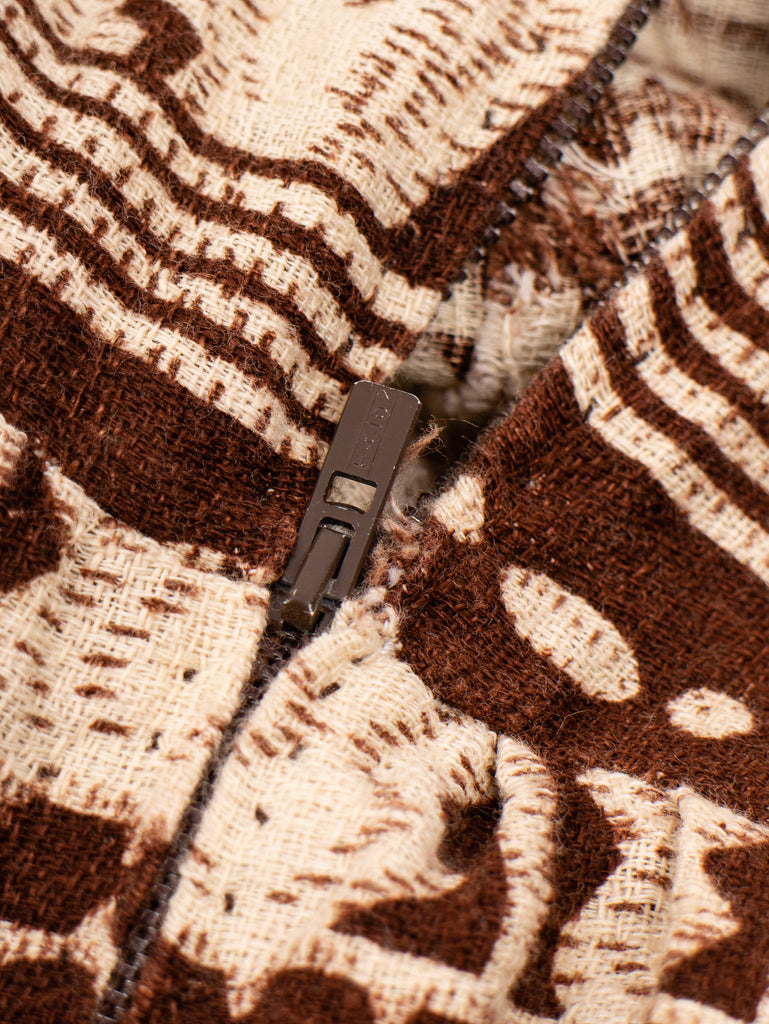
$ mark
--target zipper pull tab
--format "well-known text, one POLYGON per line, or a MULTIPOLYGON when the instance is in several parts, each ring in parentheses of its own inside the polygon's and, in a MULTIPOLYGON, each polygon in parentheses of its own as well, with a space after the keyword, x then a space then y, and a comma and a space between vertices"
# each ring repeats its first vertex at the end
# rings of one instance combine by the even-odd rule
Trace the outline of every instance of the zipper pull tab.
POLYGON ((336 608, 356 585, 376 529, 376 524, 390 490, 395 473, 409 439, 421 404, 415 395, 363 380, 352 387, 298 533, 296 547, 282 578, 275 588, 270 605, 269 620, 276 627, 287 625, 305 634, 324 624, 336 608))

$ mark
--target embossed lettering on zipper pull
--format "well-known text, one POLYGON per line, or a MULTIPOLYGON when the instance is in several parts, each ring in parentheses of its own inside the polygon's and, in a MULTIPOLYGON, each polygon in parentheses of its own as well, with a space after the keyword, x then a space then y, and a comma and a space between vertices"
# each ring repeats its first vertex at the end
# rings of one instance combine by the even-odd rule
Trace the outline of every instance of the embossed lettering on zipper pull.
POLYGON ((363 380, 352 387, 308 507, 299 529, 296 546, 282 579, 276 586, 270 606, 269 619, 273 626, 288 625, 305 634, 321 625, 356 585, 375 533, 377 521, 389 493, 396 470, 411 435, 420 406, 419 400, 412 394, 363 380))

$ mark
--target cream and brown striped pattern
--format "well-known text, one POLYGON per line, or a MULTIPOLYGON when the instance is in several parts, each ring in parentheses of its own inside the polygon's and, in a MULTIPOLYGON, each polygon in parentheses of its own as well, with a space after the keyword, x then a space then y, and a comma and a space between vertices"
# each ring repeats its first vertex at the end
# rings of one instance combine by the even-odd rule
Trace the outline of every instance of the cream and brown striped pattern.
POLYGON ((498 732, 525 741, 541 758, 557 797, 551 862, 542 877, 555 891, 535 955, 509 989, 511 1020, 551 1018, 597 1024, 632 1021, 701 1022, 765 1021, 769 1012, 769 896, 765 887, 769 840, 769 669, 765 632, 769 600, 769 142, 763 140, 699 209, 688 226, 660 245, 653 262, 606 299, 528 390, 514 413, 489 435, 452 488, 440 497, 413 564, 407 561, 398 599, 405 658, 439 697, 498 732))
POLYGON ((559 103, 558 89, 580 72, 605 41, 624 4, 612 0, 597 19, 587 7, 560 8, 544 3, 469 6, 458 0, 434 6, 321 4, 299 10, 283 4, 177 8, 166 4, 38 6, 8 2, 0 18, 2 113, 2 251, 5 307, 15 309, 6 349, 20 383, 34 373, 38 403, 7 394, 17 425, 45 438, 51 455, 106 508, 159 538, 192 540, 274 562, 273 528, 302 504, 352 380, 388 376, 436 311, 442 285, 453 277, 504 188, 530 152, 559 103), (104 431, 117 438, 109 451, 111 488, 96 452, 76 453, 87 430, 92 449, 104 431), (158 444, 157 422, 164 421, 162 460, 141 455, 158 444), (44 337, 48 323, 55 338, 30 350, 27 336, 44 337), (72 367, 76 378, 65 388, 43 382, 58 380, 72 367), (214 503, 231 526, 212 523, 214 503), (121 25, 119 51, 109 49, 117 25, 121 25), (94 381, 81 396, 80 376, 94 381))
POLYGON ((514 179, 624 10, 624 3, 464 0, 256 0, 1 0, 0 18, 0 816, 0 1022, 86 1024, 101 1010, 117 1019, 110 984, 129 965, 138 978, 125 1019, 133 1024, 630 1024, 768 1022, 769 672, 764 626, 769 605, 769 145, 761 142, 642 273, 608 296, 604 289, 746 121, 766 78, 762 47, 767 18, 757 0, 669 0, 634 65, 626 67, 547 185, 449 299, 442 299, 514 179), (366 590, 276 676, 258 706, 245 709, 272 583, 279 576, 348 389, 356 378, 391 379, 413 349, 405 374, 447 392, 443 407, 461 415, 495 409, 574 328, 577 332, 436 500, 424 525, 393 518, 366 590), (160 934, 145 958, 130 938, 151 912, 149 891, 225 734, 234 738, 166 905, 160 934), (698 82, 675 40, 704 38, 708 54, 740 59, 731 90, 718 70, 698 82))
POLYGON ((565 88, 605 43, 625 3, 612 0, 597 18, 588 4, 406 2, 297 4, 76 0, 8 0, 0 5, 0 412, 2 419, 0 740, 2 747, 0 1020, 86 1021, 94 1010, 200 777, 245 692, 264 623, 266 587, 280 572, 346 394, 354 379, 389 377, 429 321, 483 224, 566 95, 565 88))

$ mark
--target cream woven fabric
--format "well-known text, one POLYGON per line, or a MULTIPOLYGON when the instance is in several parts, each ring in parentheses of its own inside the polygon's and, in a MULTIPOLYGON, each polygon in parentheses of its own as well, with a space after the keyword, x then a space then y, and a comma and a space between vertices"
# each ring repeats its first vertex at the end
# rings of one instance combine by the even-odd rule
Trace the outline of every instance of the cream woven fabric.
POLYGON ((769 1024, 769 668, 765 625, 769 611, 769 144, 760 125, 641 265, 637 257, 756 115, 769 89, 769 12, 760 0, 663 0, 631 50, 638 15, 621 0, 317 0, 6 0, 0 21, 0 1023, 57 1024, 769 1024), (414 518, 393 507, 359 592, 260 690, 267 611, 351 384, 363 378, 416 388, 433 412, 495 425, 414 518), (530 183, 554 130, 627 48, 629 56, 539 187, 530 183), (476 263, 470 257, 515 182, 533 192, 476 263))

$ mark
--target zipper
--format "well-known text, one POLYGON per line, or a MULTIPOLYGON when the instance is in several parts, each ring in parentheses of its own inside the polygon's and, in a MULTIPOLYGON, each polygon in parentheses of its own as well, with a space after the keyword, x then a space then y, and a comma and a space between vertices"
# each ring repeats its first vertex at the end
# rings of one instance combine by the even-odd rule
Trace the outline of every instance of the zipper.
POLYGON ((278 629, 289 627, 303 635, 326 627, 337 607, 356 585, 375 534, 379 516, 390 491, 395 473, 412 433, 421 404, 416 395, 368 381, 353 384, 298 533, 296 545, 282 579, 275 587, 269 609, 269 623, 278 629))
MULTIPOLYGON (((507 195, 498 204, 494 215, 469 255, 469 262, 479 263, 483 260, 489 248, 498 241, 502 229, 512 223, 519 208, 540 192, 549 175, 561 159, 563 145, 573 142, 592 114, 595 107, 613 80, 616 69, 624 63, 639 34, 651 15, 659 6, 661 0, 635 0, 626 7, 613 29, 605 46, 589 63, 584 73, 571 84, 569 96, 554 119, 548 124, 532 154, 524 163, 518 177, 509 184, 507 195)), ((449 297, 454 285, 465 280, 469 271, 463 267, 454 282, 447 287, 443 297, 449 297)))
MULTIPOLYGON (((142 908, 129 931, 93 1019, 93 1024, 120 1024, 129 1009, 142 971, 180 879, 180 868, 189 853, 221 768, 233 749, 238 732, 275 677, 301 647, 330 623, 336 609, 357 585, 368 552, 376 534, 377 523, 422 404, 414 394, 368 381, 353 384, 298 532, 296 545, 281 580, 273 586, 266 625, 250 677, 243 689, 237 709, 205 767, 142 908)), ((526 161, 468 257, 468 262, 480 262, 522 205, 538 194, 562 155, 561 145, 571 143, 581 131, 660 0, 637 0, 626 7, 604 47, 570 88, 570 95, 553 121, 548 124, 532 154, 526 161)), ((762 119, 738 144, 740 156, 754 146, 769 130, 762 119)), ((468 275, 464 267, 444 292, 444 298, 468 275)), ((720 170, 708 176, 711 192, 727 172, 720 170)), ((645 256, 662 238, 652 241, 635 263, 649 262, 645 256)), ((680 208, 686 224, 695 209, 680 208)), ((729 170, 738 157, 728 154, 729 170)), ((632 263, 620 285, 635 267, 632 263)))
POLYGON ((281 580, 274 586, 266 626, 250 678, 242 691, 237 711, 229 721, 198 782, 140 914, 129 933, 94 1019, 94 1024, 118 1024, 128 1010, 149 950, 159 933, 168 906, 179 881, 180 866, 189 853, 220 770, 230 754, 242 725, 281 669, 310 638, 328 626, 338 606, 356 586, 399 465, 414 428, 421 403, 414 394, 372 382, 359 381, 351 389, 298 532, 296 546, 281 580))
POLYGON ((704 177, 701 185, 690 194, 685 201, 667 215, 664 225, 634 259, 630 261, 620 276, 601 298, 598 305, 604 305, 618 289, 625 285, 654 259, 661 245, 672 237, 681 229, 687 226, 702 205, 734 170, 740 160, 748 154, 764 139, 769 135, 769 105, 752 121, 745 134, 737 139, 718 162, 715 168, 704 177))

